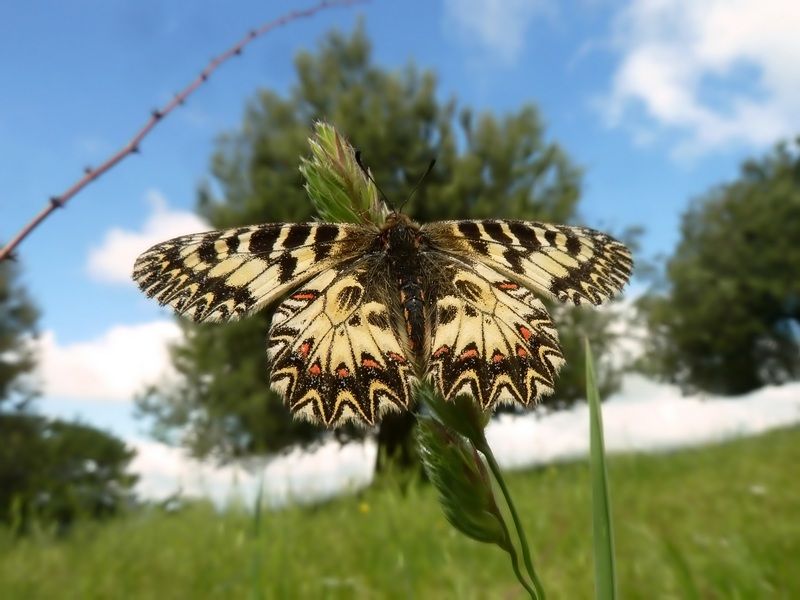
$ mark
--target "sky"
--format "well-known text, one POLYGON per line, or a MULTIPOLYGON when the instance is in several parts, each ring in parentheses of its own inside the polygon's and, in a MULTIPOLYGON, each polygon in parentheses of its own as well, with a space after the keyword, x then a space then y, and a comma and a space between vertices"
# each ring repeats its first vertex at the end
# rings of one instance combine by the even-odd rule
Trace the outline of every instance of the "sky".
MULTIPOLYGON (((558 142, 584 171, 580 214, 587 225, 619 231, 627 226, 644 226, 640 259, 670 255, 679 239, 681 215, 693 200, 735 177, 743 159, 762 156, 776 143, 800 133, 800 4, 793 0, 571 0, 460 0, 391 2, 378 0, 347 8, 331 8, 271 31, 221 68, 181 107, 157 125, 140 149, 50 217, 18 248, 24 283, 41 310, 39 378, 44 392, 36 407, 45 414, 82 420, 120 435, 141 450, 136 468, 162 483, 151 489, 166 490, 187 467, 180 455, 147 439, 145 425, 132 417, 134 394, 169 370, 166 346, 180 336, 174 318, 139 292, 129 278, 134 257, 158 241, 208 228, 193 212, 198 185, 209 177, 210 158, 219 135, 240 126, 246 104, 263 88, 285 95, 295 81, 293 58, 298 51, 315 50, 332 27, 349 33, 363 17, 376 64, 394 70, 411 63, 437 73, 439 98, 457 97, 461 105, 502 115, 532 101, 540 108, 548 139, 558 142), (156 472, 172 456, 171 473, 156 472)), ((0 241, 11 238, 54 196, 71 187, 86 166, 97 165, 121 147, 145 124, 152 109, 163 106, 209 63, 255 27, 311 4, 298 2, 110 0, 43 1, 14 4, 0 19, 0 72, 4 90, 0 102, 0 241)), ((633 379, 613 401, 624 408, 658 401, 689 402, 668 387, 643 388, 633 379)), ((703 413, 704 422, 720 422, 722 413, 703 413)))

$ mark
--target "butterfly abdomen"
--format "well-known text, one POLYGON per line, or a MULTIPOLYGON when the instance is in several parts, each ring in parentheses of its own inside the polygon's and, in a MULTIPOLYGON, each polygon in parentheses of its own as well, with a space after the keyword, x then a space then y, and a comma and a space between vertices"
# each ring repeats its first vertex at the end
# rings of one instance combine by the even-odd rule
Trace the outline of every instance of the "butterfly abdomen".
POLYGON ((425 281, 420 252, 421 237, 418 226, 412 223, 407 224, 401 223, 390 226, 382 236, 389 265, 389 274, 397 283, 411 352, 419 355, 424 347, 427 323, 426 310, 425 281))

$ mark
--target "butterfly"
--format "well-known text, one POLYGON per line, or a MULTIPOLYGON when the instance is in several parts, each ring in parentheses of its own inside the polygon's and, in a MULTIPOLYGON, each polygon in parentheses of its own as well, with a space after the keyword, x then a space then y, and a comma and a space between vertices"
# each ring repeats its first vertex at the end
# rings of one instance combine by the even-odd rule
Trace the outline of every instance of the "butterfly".
POLYGON ((610 236, 588 228, 515 220, 460 220, 419 224, 398 211, 391 211, 382 224, 306 223, 271 223, 183 236, 155 245, 137 259, 132 277, 147 296, 197 322, 234 321, 276 304, 268 336, 267 351, 272 366, 270 384, 296 416, 334 428, 349 420, 374 426, 385 412, 409 410, 416 380, 426 377, 445 399, 468 394, 486 411, 501 403, 533 404, 553 391, 556 376, 564 361, 556 329, 537 293, 569 303, 599 305, 624 288, 634 265, 628 248, 610 236))

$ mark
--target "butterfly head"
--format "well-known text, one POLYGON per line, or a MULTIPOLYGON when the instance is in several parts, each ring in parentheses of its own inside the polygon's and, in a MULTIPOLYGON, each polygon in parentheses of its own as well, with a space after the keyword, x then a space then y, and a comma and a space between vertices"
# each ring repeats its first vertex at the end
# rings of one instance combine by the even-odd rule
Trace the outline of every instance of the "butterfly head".
POLYGON ((420 225, 417 223, 407 215, 396 210, 392 210, 387 216, 380 230, 384 232, 397 228, 410 230, 415 233, 419 231, 420 225))

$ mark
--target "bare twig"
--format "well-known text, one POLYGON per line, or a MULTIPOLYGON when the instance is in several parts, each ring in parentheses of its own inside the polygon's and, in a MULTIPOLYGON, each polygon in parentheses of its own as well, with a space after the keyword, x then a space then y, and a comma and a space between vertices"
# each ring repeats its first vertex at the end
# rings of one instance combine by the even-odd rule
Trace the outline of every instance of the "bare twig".
POLYGON ((49 203, 15 236, 8 243, 0 252, 0 262, 10 258, 16 247, 46 218, 58 208, 62 208, 64 204, 84 188, 131 154, 138 152, 139 145, 161 119, 169 114, 207 80, 216 69, 230 58, 241 53, 244 48, 257 37, 297 19, 311 16, 326 8, 343 7, 363 3, 367 0, 322 0, 318 4, 303 10, 293 11, 278 19, 249 32, 237 43, 221 55, 211 60, 208 65, 191 83, 163 108, 152 111, 151 118, 139 132, 121 149, 96 168, 86 168, 83 176, 63 194, 51 198, 49 203))

